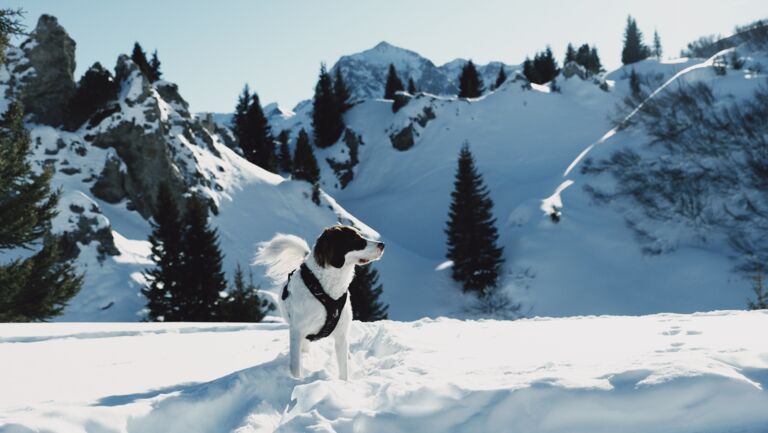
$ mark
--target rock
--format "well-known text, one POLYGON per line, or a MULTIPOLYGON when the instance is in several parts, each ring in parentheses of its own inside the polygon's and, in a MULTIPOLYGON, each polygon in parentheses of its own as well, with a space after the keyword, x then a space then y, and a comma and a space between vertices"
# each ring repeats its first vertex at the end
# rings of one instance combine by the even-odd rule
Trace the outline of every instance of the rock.
POLYGON ((121 163, 118 159, 113 157, 107 160, 99 177, 91 189, 91 192, 98 198, 112 204, 117 203, 124 199, 127 195, 124 185, 124 175, 121 169, 121 163))
POLYGON ((414 129, 413 125, 409 123, 409 125, 396 133, 390 135, 390 140, 394 148, 401 151, 405 151, 411 148, 415 144, 414 129))
POLYGON ((563 76, 567 79, 573 76, 577 76, 583 80, 587 79, 589 75, 588 71, 583 66, 571 61, 565 64, 562 70, 563 76))
POLYGON ((74 72, 75 68, 75 42, 53 16, 43 14, 39 19, 35 30, 31 33, 30 38, 24 45, 24 51, 34 72, 23 79, 22 92, 22 101, 27 112, 32 114, 32 119, 36 122, 54 126, 63 124, 64 115, 67 105, 75 90, 74 72))

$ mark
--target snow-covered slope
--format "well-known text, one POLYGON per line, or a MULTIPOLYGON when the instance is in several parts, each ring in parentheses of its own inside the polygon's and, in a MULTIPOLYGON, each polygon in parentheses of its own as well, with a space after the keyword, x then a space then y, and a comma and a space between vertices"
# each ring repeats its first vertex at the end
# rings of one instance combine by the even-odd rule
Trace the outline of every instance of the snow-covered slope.
MULTIPOLYGON (((331 69, 333 74, 339 67, 350 89, 353 101, 383 97, 385 84, 389 65, 394 64, 400 78, 406 85, 409 78, 413 79, 419 91, 440 95, 454 95, 458 93, 458 78, 462 68, 468 60, 462 59, 457 59, 438 67, 431 61, 412 51, 394 46, 386 42, 381 42, 374 47, 359 53, 341 57, 331 69)), ((494 83, 499 70, 503 66, 509 76, 517 68, 500 62, 492 62, 485 65, 477 65, 477 69, 487 88, 494 83)))
POLYGON ((475 432, 641 432, 765 432, 768 426, 768 340, 755 337, 755 331, 768 328, 768 312, 719 312, 689 315, 665 314, 641 317, 578 317, 562 319, 537 318, 512 322, 441 319, 412 322, 355 323, 351 335, 352 378, 348 383, 337 379, 329 340, 311 345, 305 380, 290 379, 287 366, 287 329, 281 324, 10 324, 0 325, 0 350, 3 362, 0 379, 0 431, 7 432, 223 433, 230 432, 475 432))

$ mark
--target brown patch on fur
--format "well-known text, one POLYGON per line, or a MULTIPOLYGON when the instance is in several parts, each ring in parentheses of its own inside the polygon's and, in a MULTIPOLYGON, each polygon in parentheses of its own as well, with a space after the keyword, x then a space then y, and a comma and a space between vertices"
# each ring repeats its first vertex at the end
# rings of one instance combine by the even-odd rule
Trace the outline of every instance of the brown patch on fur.
POLYGON ((349 251, 361 250, 365 248, 367 243, 356 230, 348 226, 338 225, 326 228, 316 242, 313 253, 316 261, 321 267, 325 267, 330 264, 332 267, 340 268, 344 266, 345 256, 349 251))

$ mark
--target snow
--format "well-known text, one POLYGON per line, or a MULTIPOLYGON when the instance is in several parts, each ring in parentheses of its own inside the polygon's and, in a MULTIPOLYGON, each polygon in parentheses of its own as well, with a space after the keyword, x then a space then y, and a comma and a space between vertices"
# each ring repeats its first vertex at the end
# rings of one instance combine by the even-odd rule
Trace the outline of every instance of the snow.
POLYGON ((637 317, 615 316, 529 319, 514 321, 465 321, 443 318, 404 322, 353 323, 351 339, 352 380, 338 381, 329 341, 311 344, 305 378, 299 381, 288 376, 286 325, 279 323, 249 324, 0 324, 0 352, 4 355, 0 376, 0 431, 15 432, 240 432, 412 432, 651 432, 761 432, 768 428, 768 342, 755 331, 768 328, 768 312, 721 311, 686 315, 665 314, 637 317))

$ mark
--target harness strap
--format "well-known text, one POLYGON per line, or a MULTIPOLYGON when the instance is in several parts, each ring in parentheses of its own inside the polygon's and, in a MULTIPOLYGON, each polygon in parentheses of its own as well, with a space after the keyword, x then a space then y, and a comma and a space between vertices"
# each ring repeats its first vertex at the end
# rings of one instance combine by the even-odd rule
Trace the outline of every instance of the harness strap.
MULTIPOLYGON (((338 299, 334 299, 327 294, 317 278, 305 264, 302 264, 300 268, 300 275, 305 285, 316 299, 322 304, 326 311, 326 317, 325 322, 319 331, 315 334, 309 334, 306 338, 311 341, 315 341, 328 336, 333 332, 337 325, 340 318, 341 312, 347 300, 347 291, 338 299)), ((286 298, 287 286, 284 290, 284 299, 286 298)))

